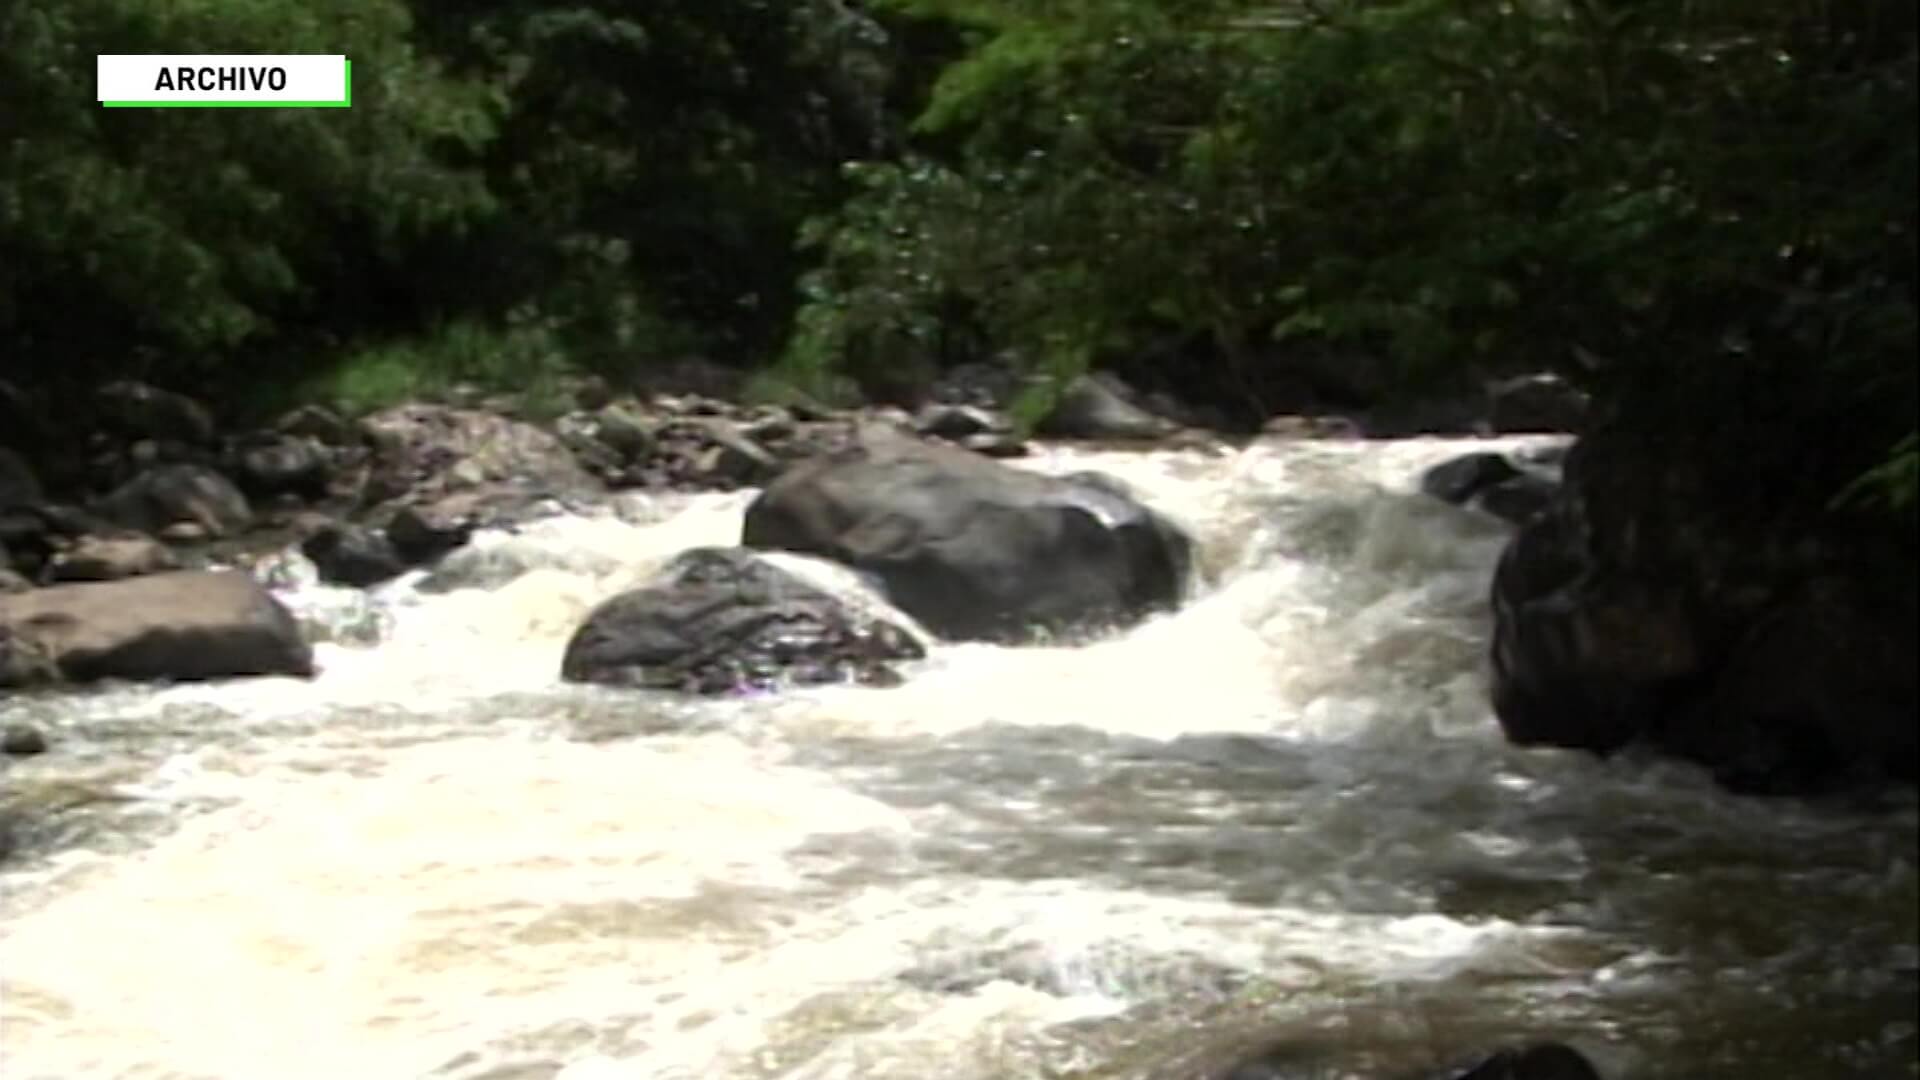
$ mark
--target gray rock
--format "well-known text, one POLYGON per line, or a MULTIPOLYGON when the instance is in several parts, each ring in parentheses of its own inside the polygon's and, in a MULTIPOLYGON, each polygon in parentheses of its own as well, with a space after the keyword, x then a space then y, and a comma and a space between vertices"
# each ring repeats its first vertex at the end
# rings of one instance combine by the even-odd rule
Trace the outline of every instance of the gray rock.
POLYGON ((697 470, 705 477, 719 480, 729 486, 754 486, 766 483, 779 474, 782 465, 778 458, 754 441, 724 423, 715 422, 709 425, 709 437, 713 444, 701 457, 697 470))
POLYGON ((399 558, 409 565, 421 565, 431 562, 468 543, 482 521, 482 506, 477 501, 456 497, 441 500, 431 505, 402 507, 386 525, 385 535, 399 558))
POLYGON ((48 578, 55 582, 111 581, 180 569, 179 559, 165 545, 150 537, 142 535, 83 536, 70 547, 55 554, 48 566, 48 578))
POLYGON ((318 498, 326 495, 330 474, 331 458, 325 445, 316 437, 268 434, 253 439, 235 450, 232 463, 233 472, 243 490, 257 498, 291 493, 306 498, 318 498))
POLYGON ((243 532, 253 523, 253 512, 244 495, 221 474, 203 466, 180 464, 159 466, 142 473, 100 501, 96 509, 102 517, 124 528, 160 535, 177 525, 191 525, 208 537, 227 537, 243 532))
POLYGON ((643 459, 654 451, 656 440, 654 428, 645 415, 630 405, 612 404, 594 414, 596 439, 620 456, 623 461, 631 462, 643 459))
POLYGON ((1135 404, 1132 392, 1119 380, 1105 372, 1077 377, 1063 391, 1052 409, 1037 427, 1041 434, 1062 438, 1123 441, 1150 441, 1165 438, 1175 430, 1175 425, 1135 404))
POLYGON ((252 675, 312 675, 313 657, 292 615, 250 576, 239 572, 180 571, 109 582, 59 585, 0 598, 0 687, 54 680, 87 682, 113 678, 140 681, 199 680, 252 675))
POLYGON ((742 549, 702 548, 680 554, 649 586, 617 596, 595 608, 567 645, 562 677, 574 682, 716 694, 835 682, 891 686, 902 678, 889 662, 923 656, 923 647, 902 627, 861 615, 841 601, 742 549))
POLYGON ((876 576, 892 602, 934 632, 952 639, 1021 641, 1051 632, 1127 622, 1182 601, 1191 572, 1192 543, 1181 530, 1137 501, 1103 487, 1021 471, 960 449, 938 446, 873 428, 849 451, 795 467, 770 486, 747 510, 743 542, 750 547, 815 554, 876 576))
POLYGON ((555 495, 603 491, 603 486, 587 472, 559 437, 534 425, 486 412, 435 405, 415 404, 394 407, 371 415, 360 422, 363 432, 376 448, 366 495, 375 502, 396 500, 415 505, 427 504, 449 494, 506 489, 555 495))
POLYGON ((358 588, 367 588, 400 576, 410 567, 384 534, 364 526, 345 524, 328 524, 302 541, 301 551, 313 564, 323 582, 358 588))
POLYGON ((34 756, 45 753, 49 748, 49 743, 44 733, 39 729, 29 725, 16 723, 7 725, 0 733, 0 754, 12 757, 23 757, 34 756))

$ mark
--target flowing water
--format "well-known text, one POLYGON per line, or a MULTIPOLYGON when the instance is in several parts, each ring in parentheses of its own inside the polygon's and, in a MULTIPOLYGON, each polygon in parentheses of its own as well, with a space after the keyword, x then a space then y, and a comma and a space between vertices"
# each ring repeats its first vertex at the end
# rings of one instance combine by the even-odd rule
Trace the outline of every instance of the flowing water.
MULTIPOLYGON (((702 702, 560 685, 555 672, 566 636, 587 609, 690 545, 734 541, 748 494, 621 500, 483 540, 442 568, 366 594, 316 587, 294 558, 273 572, 321 644, 321 677, 12 699, 3 708, 52 731, 55 752, 7 767, 5 799, 26 812, 23 850, 0 871, 0 1077, 146 1080, 830 1080, 1188 1080, 1245 1051, 1279 1045, 1302 1078, 1401 1076, 1522 1036, 1568 1039, 1616 1078, 1904 1078, 1917 1075, 1915 805, 1815 805, 1729 798, 1684 766, 1507 747, 1485 705, 1486 581, 1505 534, 1498 524, 1412 494, 1419 470, 1467 446, 1422 440, 1382 444, 1306 443, 1135 455, 1047 449, 1029 468, 1114 472, 1200 538, 1208 578, 1184 610, 1090 643, 1041 647, 937 646, 903 687, 702 702)), ((843 592, 861 588, 848 573, 784 558, 843 592)))

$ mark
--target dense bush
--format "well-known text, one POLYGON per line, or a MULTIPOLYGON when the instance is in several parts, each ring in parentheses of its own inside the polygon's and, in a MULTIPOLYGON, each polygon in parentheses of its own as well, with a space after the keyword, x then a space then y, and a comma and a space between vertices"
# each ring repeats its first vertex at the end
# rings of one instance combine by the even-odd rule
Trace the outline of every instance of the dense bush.
POLYGON ((863 192, 812 234, 827 262, 812 278, 789 361, 804 372, 847 359, 878 364, 972 348, 1010 347, 1061 368, 1156 350, 1156 342, 1201 340, 1208 369, 1184 377, 1225 383, 1255 400, 1292 361, 1337 345, 1388 358, 1403 374, 1564 365, 1593 378, 1719 377, 1757 350, 1814 366, 1840 365, 1861 388, 1908 377, 1913 337, 1914 41, 1912 5, 1886 2, 1496 3, 1414 0, 1330 4, 1115 0, 1024 6, 973 0, 896 0, 901 12, 970 27, 970 48, 943 73, 914 123, 919 156, 858 167, 863 192))
POLYGON ((1913 492, 1916 9, 1898 0, 1024 0, 585 0, 258 0, 147 5, 130 0, 12 0, 0 21, 0 331, 8 372, 42 380, 130 373, 381 396, 460 377, 506 383, 587 367, 616 375, 686 351, 753 366, 785 351, 778 378, 822 391, 854 379, 878 394, 909 394, 945 364, 1005 352, 1046 373, 1111 363, 1255 419, 1347 362, 1355 395, 1524 367, 1565 367, 1615 399, 1659 385, 1637 409, 1768 396, 1845 413, 1890 462, 1855 493, 1913 492), (351 111, 99 110, 88 77, 94 52, 177 49, 348 52, 357 80, 351 111))

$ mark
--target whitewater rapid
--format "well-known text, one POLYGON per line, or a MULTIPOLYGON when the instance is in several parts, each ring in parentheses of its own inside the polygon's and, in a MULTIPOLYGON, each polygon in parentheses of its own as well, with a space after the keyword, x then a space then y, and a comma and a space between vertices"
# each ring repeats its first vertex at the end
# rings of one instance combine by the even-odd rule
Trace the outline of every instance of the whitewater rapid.
MULTIPOLYGON (((774 697, 698 701, 560 684, 559 654, 585 612, 691 546, 734 543, 751 494, 619 498, 480 539, 444 564, 368 593, 321 587, 296 555, 262 569, 319 642, 320 677, 8 698, 0 711, 50 730, 56 752, 7 767, 5 796, 30 822, 26 849, 0 871, 0 1077, 10 1080, 299 1080, 437 1078, 452 1080, 1184 1080, 1273 1041, 1298 1046, 1302 1077, 1394 1076, 1521 1036, 1566 1038, 1619 1078, 1915 1076, 1916 816, 1912 803, 1838 806, 1734 799, 1682 765, 1508 747, 1486 707, 1487 581, 1508 527, 1415 493, 1422 469, 1486 441, 1291 442, 1136 454, 1045 448, 1025 468, 1110 471, 1200 540, 1203 580, 1184 609, 1084 645, 938 645, 899 689, 823 688, 774 697)), ((859 603, 881 603, 848 571, 788 555, 780 560, 859 603)))

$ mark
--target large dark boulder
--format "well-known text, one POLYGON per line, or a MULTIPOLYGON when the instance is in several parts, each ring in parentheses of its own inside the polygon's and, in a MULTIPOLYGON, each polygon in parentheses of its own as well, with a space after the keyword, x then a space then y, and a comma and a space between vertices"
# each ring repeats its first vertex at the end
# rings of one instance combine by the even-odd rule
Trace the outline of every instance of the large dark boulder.
POLYGON ((926 444, 876 428, 846 451, 796 467, 774 482, 747 510, 743 542, 750 547, 810 553, 876 576, 892 602, 941 637, 963 640, 1027 641, 1042 633, 1130 621, 1181 602, 1191 573, 1192 542, 1178 527, 1113 486, 1028 472, 955 448, 926 444))
POLYGON ((1573 747, 1605 754, 1640 743, 1701 763, 1736 791, 1802 794, 1917 776, 1916 626, 1920 611, 1910 520, 1834 508, 1832 498, 1861 459, 1835 455, 1830 466, 1815 460, 1845 439, 1844 416, 1833 430, 1806 430, 1807 442, 1781 441, 1777 430, 1744 431, 1739 423, 1614 425, 1583 438, 1567 457, 1562 488, 1515 536, 1494 575, 1494 705, 1507 735, 1518 743, 1573 747))
POLYGON ((920 642, 900 626, 860 614, 846 603, 742 549, 702 548, 682 553, 648 586, 613 597, 595 609, 569 642, 561 669, 567 681, 712 694, 834 682, 892 685, 900 680, 889 661, 922 657, 920 642))
POLYGON ((82 682, 112 679, 143 681, 196 680, 255 675, 312 675, 313 657, 292 615, 249 575, 237 572, 182 571, 111 582, 60 585, 0 598, 0 687, 55 681, 82 682))
POLYGON ((202 537, 227 537, 244 531, 253 523, 253 512, 245 496, 220 473, 200 465, 178 464, 150 468, 103 498, 95 508, 99 515, 117 526, 157 534, 184 526, 202 537))

